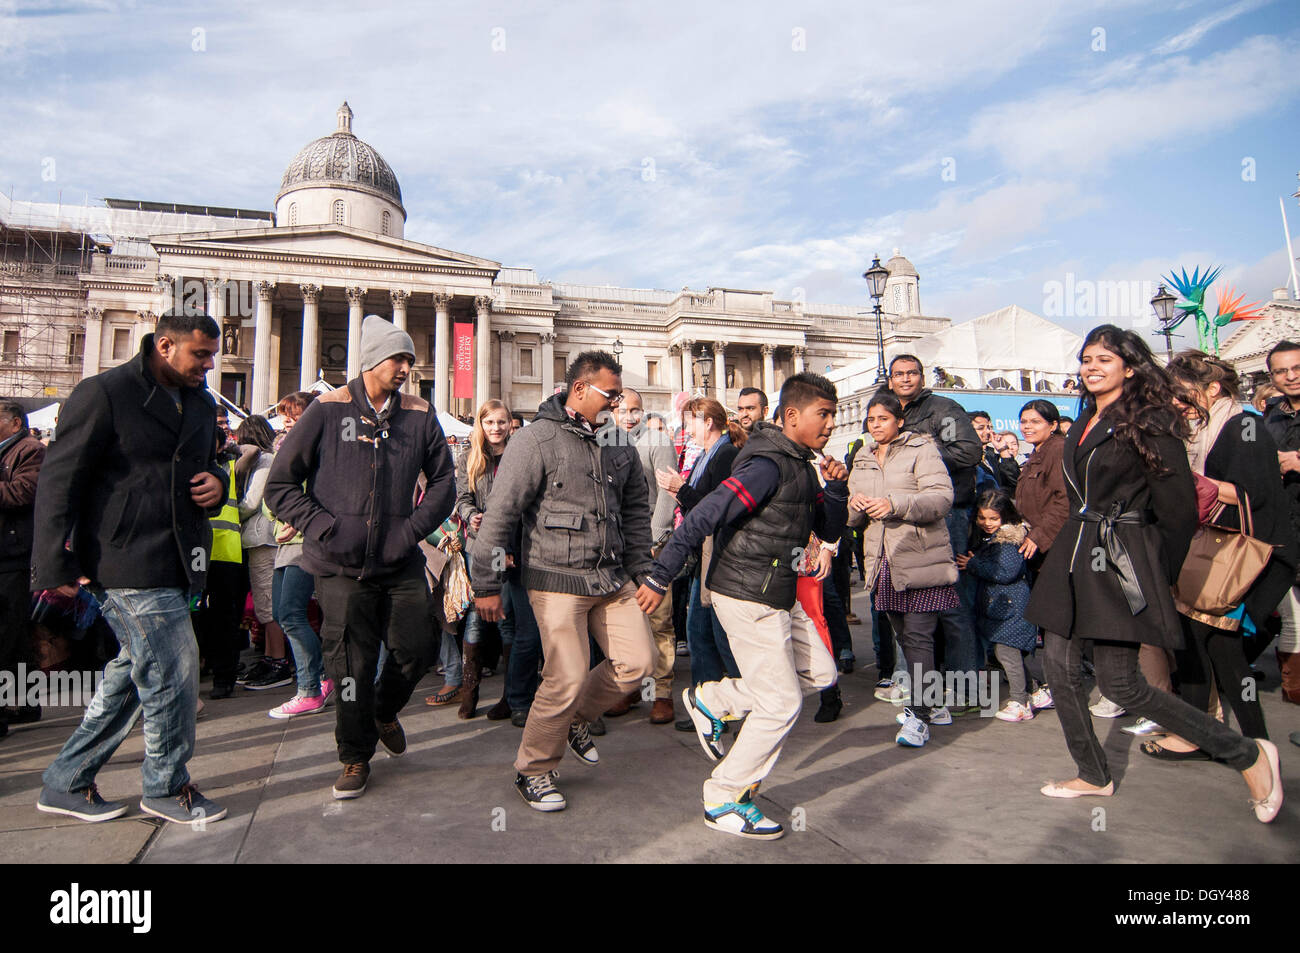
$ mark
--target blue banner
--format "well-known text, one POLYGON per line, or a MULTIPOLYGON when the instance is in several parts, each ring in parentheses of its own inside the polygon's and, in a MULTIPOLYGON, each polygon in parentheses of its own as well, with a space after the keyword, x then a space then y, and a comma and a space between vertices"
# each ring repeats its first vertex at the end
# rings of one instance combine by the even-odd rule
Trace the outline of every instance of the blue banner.
POLYGON ((993 428, 998 432, 1013 431, 1021 441, 1024 437, 1020 430, 1019 419, 1021 408, 1032 399, 1045 399, 1056 405, 1062 416, 1077 418, 1079 409, 1079 397, 1056 394, 1034 394, 1023 392, 973 392, 957 389, 933 391, 955 401, 969 412, 984 411, 991 415, 993 428))

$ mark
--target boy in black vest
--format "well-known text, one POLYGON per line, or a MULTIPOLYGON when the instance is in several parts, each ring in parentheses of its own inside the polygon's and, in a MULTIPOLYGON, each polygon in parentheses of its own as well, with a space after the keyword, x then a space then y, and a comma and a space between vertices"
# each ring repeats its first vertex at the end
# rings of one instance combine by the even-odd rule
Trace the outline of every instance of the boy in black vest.
POLYGON ((765 817, 753 802, 759 783, 772 769, 801 708, 802 695, 831 686, 837 677, 834 660, 796 599, 796 567, 811 532, 825 539, 839 539, 846 516, 847 470, 839 461, 824 457, 819 465, 826 484, 824 496, 811 462, 831 437, 837 400, 834 384, 819 375, 803 372, 787 379, 781 390, 777 425, 758 422, 735 461, 731 476, 693 509, 662 552, 636 596, 646 614, 655 609, 688 555, 709 534, 716 534, 713 556, 704 578, 742 676, 686 688, 683 697, 707 756, 719 764, 704 786, 705 824, 714 829, 756 839, 777 839, 785 833, 781 825, 765 817), (749 716, 726 758, 721 745, 723 717, 749 716))

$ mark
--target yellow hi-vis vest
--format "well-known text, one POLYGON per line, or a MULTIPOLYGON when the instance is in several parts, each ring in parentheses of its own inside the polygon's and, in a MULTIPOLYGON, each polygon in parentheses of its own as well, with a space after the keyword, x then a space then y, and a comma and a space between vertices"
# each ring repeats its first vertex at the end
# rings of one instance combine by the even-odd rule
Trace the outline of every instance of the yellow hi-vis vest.
POLYGON ((234 472, 234 461, 228 461, 227 466, 229 477, 228 498, 221 511, 217 516, 210 519, 213 532, 212 561, 242 563, 241 527, 237 503, 234 472))

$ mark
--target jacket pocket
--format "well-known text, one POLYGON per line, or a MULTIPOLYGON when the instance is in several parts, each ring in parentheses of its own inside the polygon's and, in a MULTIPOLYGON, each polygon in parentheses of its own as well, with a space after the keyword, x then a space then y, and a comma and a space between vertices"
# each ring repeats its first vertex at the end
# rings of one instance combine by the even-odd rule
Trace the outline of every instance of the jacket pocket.
POLYGON ((541 515, 543 535, 539 554, 544 564, 559 568, 580 569, 585 565, 584 548, 582 540, 583 516, 582 512, 560 512, 552 511, 541 515))
POLYGON ((108 506, 103 526, 107 532, 110 544, 119 547, 126 543, 134 528, 139 512, 139 503, 128 493, 119 494, 108 506))
POLYGON ((340 515, 335 517, 335 523, 332 534, 321 542, 327 555, 342 568, 357 568, 363 566, 365 559, 365 550, 368 539, 368 528, 361 517, 348 515, 340 515))

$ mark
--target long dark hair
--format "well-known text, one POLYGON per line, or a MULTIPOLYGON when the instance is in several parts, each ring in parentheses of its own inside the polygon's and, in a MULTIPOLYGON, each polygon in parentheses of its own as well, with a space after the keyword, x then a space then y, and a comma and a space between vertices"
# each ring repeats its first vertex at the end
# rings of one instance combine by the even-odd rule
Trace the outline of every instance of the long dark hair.
MULTIPOLYGON (((1107 323, 1089 331, 1079 354, 1080 362, 1087 347, 1097 344, 1120 357, 1134 375, 1124 380, 1120 396, 1106 411, 1112 421, 1117 439, 1128 442, 1137 452, 1148 470, 1162 474, 1170 471, 1161 459, 1154 437, 1173 436, 1185 441, 1190 434, 1190 427, 1175 403, 1184 393, 1166 370, 1158 364, 1146 342, 1138 334, 1107 323)), ((1081 399, 1081 409, 1096 412, 1096 396, 1085 387, 1081 399)))
POLYGON ((249 445, 258 447, 262 451, 273 452, 275 433, 265 418, 259 415, 250 415, 240 425, 235 434, 236 440, 240 445, 249 445))
POLYGON ((980 529, 977 521, 981 509, 989 509, 997 512, 1003 526, 1023 523, 1023 518, 1015 506, 1013 498, 1003 489, 997 488, 984 491, 977 499, 971 513, 971 538, 983 540, 986 534, 980 529))

